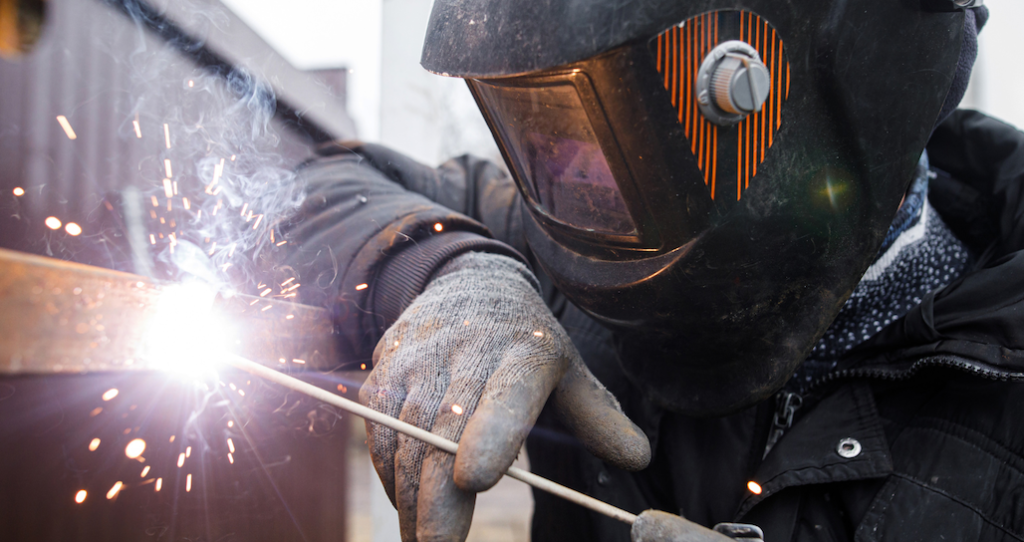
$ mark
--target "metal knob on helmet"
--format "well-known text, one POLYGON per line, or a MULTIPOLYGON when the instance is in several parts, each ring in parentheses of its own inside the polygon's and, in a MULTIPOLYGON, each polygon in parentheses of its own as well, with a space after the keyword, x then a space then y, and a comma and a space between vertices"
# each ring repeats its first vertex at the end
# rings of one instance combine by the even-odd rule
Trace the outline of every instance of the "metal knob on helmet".
POLYGON ((770 74, 756 50, 745 42, 733 40, 722 43, 714 48, 702 62, 696 82, 696 94, 700 111, 711 122, 720 126, 730 126, 738 123, 750 114, 760 111, 769 94, 771 85, 770 74))

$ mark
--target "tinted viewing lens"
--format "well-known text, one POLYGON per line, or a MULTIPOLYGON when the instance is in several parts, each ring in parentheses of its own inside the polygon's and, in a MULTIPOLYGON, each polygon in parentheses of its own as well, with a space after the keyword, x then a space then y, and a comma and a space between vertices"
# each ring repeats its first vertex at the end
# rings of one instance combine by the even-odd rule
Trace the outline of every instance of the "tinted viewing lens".
POLYGON ((574 85, 568 82, 536 87, 517 87, 497 86, 475 80, 475 87, 491 118, 509 155, 515 164, 530 195, 545 211, 558 220, 578 228, 616 234, 636 234, 636 229, 574 85))

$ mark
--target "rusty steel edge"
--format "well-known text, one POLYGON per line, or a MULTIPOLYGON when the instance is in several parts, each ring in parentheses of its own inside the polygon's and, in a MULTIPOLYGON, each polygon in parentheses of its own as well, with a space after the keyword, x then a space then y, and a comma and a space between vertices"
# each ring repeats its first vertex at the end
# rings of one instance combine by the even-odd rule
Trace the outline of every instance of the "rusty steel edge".
MULTIPOLYGON (((157 369, 144 355, 144 336, 156 312, 156 305, 161 293, 169 284, 127 273, 0 249, 0 374, 44 374, 157 369)), ((236 324, 241 331, 232 352, 261 364, 281 369, 326 371, 338 367, 336 339, 330 313, 325 309, 282 301, 242 295, 228 296, 217 294, 213 309, 236 324)))

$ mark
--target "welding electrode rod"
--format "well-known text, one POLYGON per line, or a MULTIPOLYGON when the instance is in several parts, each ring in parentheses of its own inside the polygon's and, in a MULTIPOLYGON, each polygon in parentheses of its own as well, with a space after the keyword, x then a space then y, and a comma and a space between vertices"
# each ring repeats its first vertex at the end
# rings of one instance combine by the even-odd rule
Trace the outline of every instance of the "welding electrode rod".
MULTIPOLYGON (((275 370, 237 356, 229 356, 227 363, 237 368, 304 394, 331 405, 424 442, 449 453, 456 454, 459 444, 379 412, 275 370)), ((527 471, 511 466, 504 474, 554 495, 599 513, 632 525, 637 518, 636 515, 527 471)))

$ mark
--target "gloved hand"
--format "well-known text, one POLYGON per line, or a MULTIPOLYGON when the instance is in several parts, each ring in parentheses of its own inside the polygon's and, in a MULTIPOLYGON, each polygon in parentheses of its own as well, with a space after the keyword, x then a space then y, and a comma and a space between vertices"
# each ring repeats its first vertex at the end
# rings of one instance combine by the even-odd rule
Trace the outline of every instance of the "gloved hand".
POLYGON ((624 416, 616 400, 587 370, 573 344, 540 297, 535 276, 523 265, 511 258, 495 254, 467 253, 446 264, 385 334, 374 352, 375 367, 359 393, 363 404, 461 444, 456 457, 387 428, 367 422, 368 442, 374 466, 399 515, 402 540, 464 540, 470 528, 476 493, 492 487, 514 460, 552 390, 556 410, 564 423, 595 455, 625 469, 642 470, 650 460, 650 446, 645 434, 624 416))

